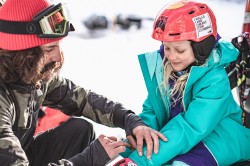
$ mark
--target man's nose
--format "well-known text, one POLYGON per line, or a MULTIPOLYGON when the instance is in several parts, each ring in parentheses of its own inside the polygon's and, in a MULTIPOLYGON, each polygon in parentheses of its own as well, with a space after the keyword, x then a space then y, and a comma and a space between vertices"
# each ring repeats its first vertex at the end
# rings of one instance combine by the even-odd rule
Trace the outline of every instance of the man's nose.
POLYGON ((61 51, 57 51, 59 52, 51 57, 51 61, 56 62, 62 62, 63 58, 62 57, 62 52, 61 51))

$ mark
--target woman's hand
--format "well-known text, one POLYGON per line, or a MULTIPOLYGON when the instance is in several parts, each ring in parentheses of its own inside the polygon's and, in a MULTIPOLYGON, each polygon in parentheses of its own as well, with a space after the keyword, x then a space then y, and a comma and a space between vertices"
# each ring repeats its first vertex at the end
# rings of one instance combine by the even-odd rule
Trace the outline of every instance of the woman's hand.
POLYGON ((159 150, 159 138, 163 140, 164 141, 168 141, 166 137, 161 133, 149 127, 145 126, 138 126, 134 128, 132 132, 135 137, 134 137, 131 135, 127 136, 127 138, 130 143, 134 149, 137 149, 139 156, 142 156, 143 150, 143 143, 145 139, 145 141, 147 148, 147 153, 146 155, 148 159, 150 159, 152 154, 153 149, 154 149, 154 153, 157 154, 159 150))
POLYGON ((117 140, 117 138, 113 136, 109 136, 109 137, 102 135, 101 134, 98 138, 98 139, 104 148, 109 157, 112 158, 116 156, 120 153, 125 152, 127 146, 129 149, 131 146, 131 145, 127 143, 120 140, 117 140))

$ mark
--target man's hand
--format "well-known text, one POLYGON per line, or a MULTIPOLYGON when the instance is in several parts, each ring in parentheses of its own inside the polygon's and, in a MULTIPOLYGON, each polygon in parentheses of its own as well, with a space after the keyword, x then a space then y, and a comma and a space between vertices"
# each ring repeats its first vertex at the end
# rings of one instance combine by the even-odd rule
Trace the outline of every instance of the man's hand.
POLYGON ((143 150, 143 142, 145 141, 147 148, 147 158, 150 159, 152 154, 152 150, 154 149, 154 153, 157 154, 159 149, 159 138, 163 140, 164 141, 168 141, 166 137, 161 133, 146 126, 138 126, 134 128, 132 132, 135 137, 135 139, 132 135, 128 135, 127 138, 130 143, 134 149, 137 149, 139 156, 142 156, 143 150))
POLYGON ((120 140, 117 140, 117 138, 113 136, 108 137, 103 135, 100 135, 98 138, 98 139, 104 148, 109 157, 112 158, 116 156, 120 153, 125 152, 126 148, 126 147, 131 148, 131 145, 127 143, 120 140))

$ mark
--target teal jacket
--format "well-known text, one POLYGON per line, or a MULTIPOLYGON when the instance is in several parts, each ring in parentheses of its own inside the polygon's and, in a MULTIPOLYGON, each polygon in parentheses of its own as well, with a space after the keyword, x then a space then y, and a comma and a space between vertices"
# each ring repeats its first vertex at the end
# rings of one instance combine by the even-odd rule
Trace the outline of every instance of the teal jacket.
POLYGON ((147 125, 162 133, 168 138, 168 142, 160 141, 160 148, 158 154, 153 154, 150 160, 146 160, 146 147, 144 147, 144 154, 141 158, 136 151, 132 152, 128 157, 135 161, 140 166, 144 166, 148 165, 159 166, 167 162, 175 156, 186 153, 199 142, 202 141, 212 154, 219 165, 229 165, 238 161, 250 159, 250 129, 243 127, 241 119, 242 111, 235 101, 231 92, 230 85, 227 74, 224 67, 231 62, 236 60, 239 53, 230 42, 220 40, 212 52, 204 65, 191 67, 190 73, 185 87, 183 99, 184 112, 178 115, 169 121, 170 103, 168 96, 162 95, 158 88, 163 79, 162 64, 162 59, 160 55, 157 51, 139 55, 139 60, 145 82, 148 92, 148 96, 143 105, 143 110, 140 116, 147 125))

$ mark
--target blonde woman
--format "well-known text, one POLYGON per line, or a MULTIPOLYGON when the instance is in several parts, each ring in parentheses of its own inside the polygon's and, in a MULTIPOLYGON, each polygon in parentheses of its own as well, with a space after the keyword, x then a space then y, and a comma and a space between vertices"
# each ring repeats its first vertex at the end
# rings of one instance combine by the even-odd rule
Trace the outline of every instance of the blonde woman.
POLYGON ((227 74, 224 67, 231 62, 236 60, 239 53, 237 49, 229 42, 219 39, 217 34, 216 19, 210 8, 205 4, 192 1, 183 0, 171 3, 164 7, 156 18, 154 24, 152 37, 162 43, 162 48, 158 51, 139 55, 139 59, 146 86, 148 91, 148 96, 143 105, 143 110, 140 116, 147 125, 162 133, 168 138, 168 142, 160 141, 159 151, 150 156, 146 154, 147 148, 145 147, 142 156, 136 150, 128 155, 123 154, 140 166, 145 165, 159 166, 164 164, 179 165, 202 166, 230 165, 236 162, 250 159, 250 130, 243 126, 241 118, 242 111, 235 101, 231 92, 230 85, 227 74))

